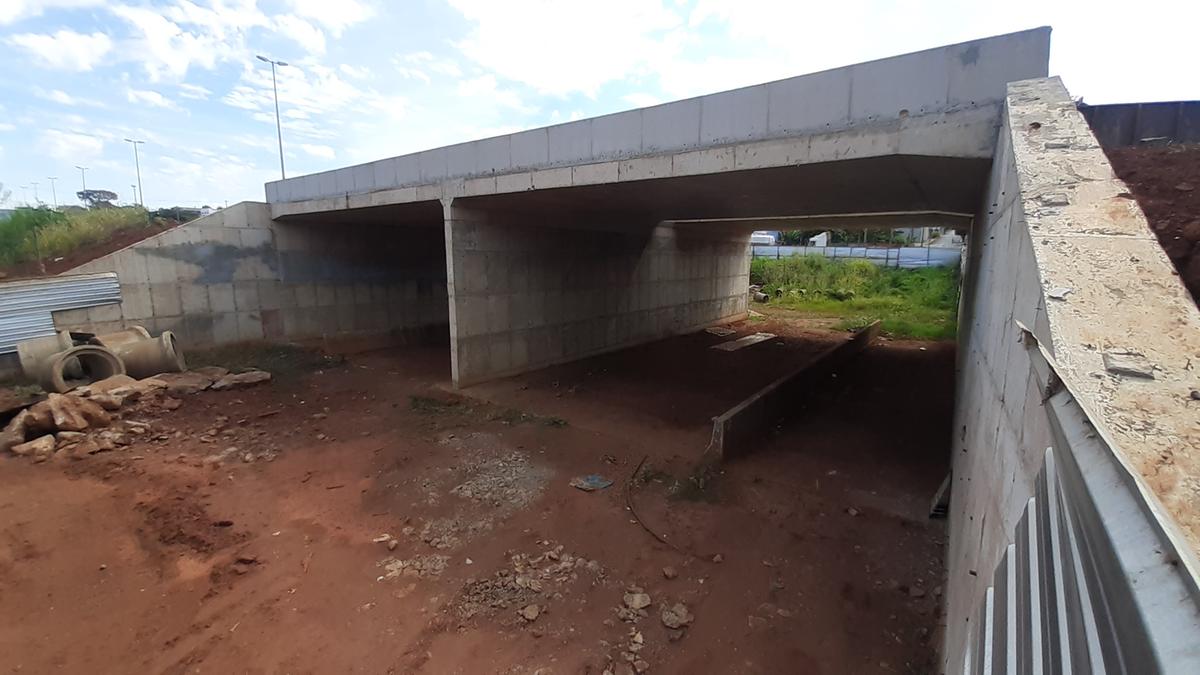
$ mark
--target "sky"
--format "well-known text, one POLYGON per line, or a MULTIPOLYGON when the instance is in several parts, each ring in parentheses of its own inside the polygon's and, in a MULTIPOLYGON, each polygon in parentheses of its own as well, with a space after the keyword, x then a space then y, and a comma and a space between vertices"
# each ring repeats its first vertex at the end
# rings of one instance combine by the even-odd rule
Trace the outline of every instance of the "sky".
POLYGON ((263 183, 280 178, 270 66, 254 55, 288 62, 277 71, 286 175, 295 176, 459 142, 558 123, 1043 25, 1053 26, 1050 73, 1062 76, 1073 95, 1092 103, 1200 99, 1194 48, 1200 3, 1148 0, 1111 9, 1103 0, 1065 2, 1050 0, 817 3, 764 0, 164 0, 0 0, 0 181, 12 195, 4 207, 40 200, 58 203, 74 203, 86 172, 87 187, 113 190, 122 203, 137 201, 134 149, 126 138, 146 141, 138 147, 144 198, 149 207, 220 205, 264 197, 263 183))

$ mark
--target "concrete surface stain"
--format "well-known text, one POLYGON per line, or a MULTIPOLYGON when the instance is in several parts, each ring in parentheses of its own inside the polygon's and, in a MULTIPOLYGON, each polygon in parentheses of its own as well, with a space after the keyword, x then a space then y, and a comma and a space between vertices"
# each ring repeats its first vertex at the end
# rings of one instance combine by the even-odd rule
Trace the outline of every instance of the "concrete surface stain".
POLYGON ((195 281, 202 284, 231 283, 239 262, 243 259, 258 258, 273 272, 277 271, 277 263, 274 249, 268 243, 255 247, 240 247, 222 243, 205 242, 196 244, 180 244, 155 248, 144 249, 145 253, 195 265, 200 268, 200 274, 195 281))

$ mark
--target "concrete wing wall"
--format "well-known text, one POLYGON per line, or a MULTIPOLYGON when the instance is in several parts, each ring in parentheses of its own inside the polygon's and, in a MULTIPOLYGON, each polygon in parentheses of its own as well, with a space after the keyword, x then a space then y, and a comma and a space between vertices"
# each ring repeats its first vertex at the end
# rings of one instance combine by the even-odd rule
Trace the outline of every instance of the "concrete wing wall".
MULTIPOLYGON (((1037 29, 958 44, 640 109, 435 149, 265 184, 268 203, 305 201, 538 169, 575 166, 645 156, 678 153, 733 144, 834 132, 923 116, 975 109, 983 110, 991 126, 1008 82, 1047 75, 1050 28, 1037 29)), ((947 143, 944 130, 931 128, 909 144, 912 154, 942 154, 968 151, 973 145, 947 143)), ((505 191, 494 184, 491 191, 505 191)))
POLYGON ((1100 147, 1059 79, 1051 78, 1011 84, 989 188, 973 232, 961 314, 959 378, 953 441, 953 485, 948 566, 948 602, 944 672, 961 672, 964 645, 996 568, 1034 491, 1046 448, 1053 445, 1040 389, 1016 322, 1029 326, 1042 344, 1050 347, 1061 373, 1091 417, 1154 500, 1166 507, 1166 529, 1178 535, 1184 550, 1200 542, 1200 460, 1191 391, 1199 385, 1191 361, 1200 351, 1200 315, 1124 185, 1116 179, 1100 147), (1149 366, 1152 377, 1130 377, 1106 368, 1106 357, 1132 354, 1135 361, 1149 366))
POLYGON ((121 304, 55 313, 57 328, 105 332, 138 323, 155 332, 172 329, 187 346, 216 345, 250 340, 318 338, 327 336, 384 334, 390 331, 426 331, 448 323, 441 224, 424 227, 361 226, 349 237, 343 227, 320 227, 272 222, 267 204, 243 202, 87 263, 70 273, 117 272, 123 297, 121 304))

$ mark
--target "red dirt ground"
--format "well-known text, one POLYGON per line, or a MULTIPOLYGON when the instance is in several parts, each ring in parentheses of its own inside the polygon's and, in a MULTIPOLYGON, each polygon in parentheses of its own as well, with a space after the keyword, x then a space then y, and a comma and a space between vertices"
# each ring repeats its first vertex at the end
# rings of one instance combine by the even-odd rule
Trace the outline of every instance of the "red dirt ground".
POLYGON ((117 673, 600 673, 640 638, 648 673, 933 673, 944 527, 924 517, 929 499, 946 472, 955 361, 951 344, 882 342, 841 373, 819 402, 752 456, 727 464, 704 488, 675 493, 707 443, 710 415, 831 339, 767 322, 737 325, 740 335, 764 329, 786 335, 783 347, 768 342, 731 353, 707 349, 721 339, 703 332, 473 388, 461 398, 444 393, 449 366, 443 347, 353 355, 345 365, 246 390, 188 396, 179 410, 148 417, 155 431, 128 449, 67 463, 0 457, 0 659, 6 672, 117 673), (278 458, 209 468, 197 460, 227 445, 278 452, 278 458), (632 583, 652 596, 649 616, 627 624, 615 613, 632 583), (633 522, 625 504, 629 477, 644 456, 647 468, 632 495, 639 516, 680 550, 659 543, 633 522), (673 635, 659 620, 662 607, 683 601, 696 618, 687 631, 673 635), (567 485, 572 475, 600 473, 616 481, 608 490, 586 493, 567 485), (372 540, 384 532, 399 540, 394 551, 372 540), (527 603, 540 606, 534 622, 516 614, 527 603), (664 578, 663 566, 676 567, 678 578, 664 578), (425 562, 407 571, 395 560, 425 562))
POLYGON ((1117 176, 1127 183, 1146 216, 1159 241, 1179 272, 1194 300, 1200 302, 1200 146, 1167 146, 1163 147, 1131 147, 1108 150, 1107 154, 1117 176))
POLYGON ((174 221, 160 221, 158 224, 144 228, 119 231, 104 241, 78 249, 62 257, 47 258, 43 261, 46 269, 44 275, 40 269, 37 261, 28 261, 7 267, 0 267, 0 279, 7 281, 24 278, 31 278, 59 274, 173 228, 182 224, 174 221))

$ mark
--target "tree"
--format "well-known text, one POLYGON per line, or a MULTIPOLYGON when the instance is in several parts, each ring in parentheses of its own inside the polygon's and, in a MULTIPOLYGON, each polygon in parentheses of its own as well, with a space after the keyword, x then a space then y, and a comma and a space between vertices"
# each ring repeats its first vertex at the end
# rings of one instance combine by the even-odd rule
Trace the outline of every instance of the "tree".
POLYGON ((7 202, 11 196, 11 190, 6 190, 3 183, 0 183, 0 207, 7 202))
POLYGON ((88 208, 113 208, 113 203, 118 197, 117 193, 107 190, 82 190, 76 193, 78 198, 87 205, 88 208))

